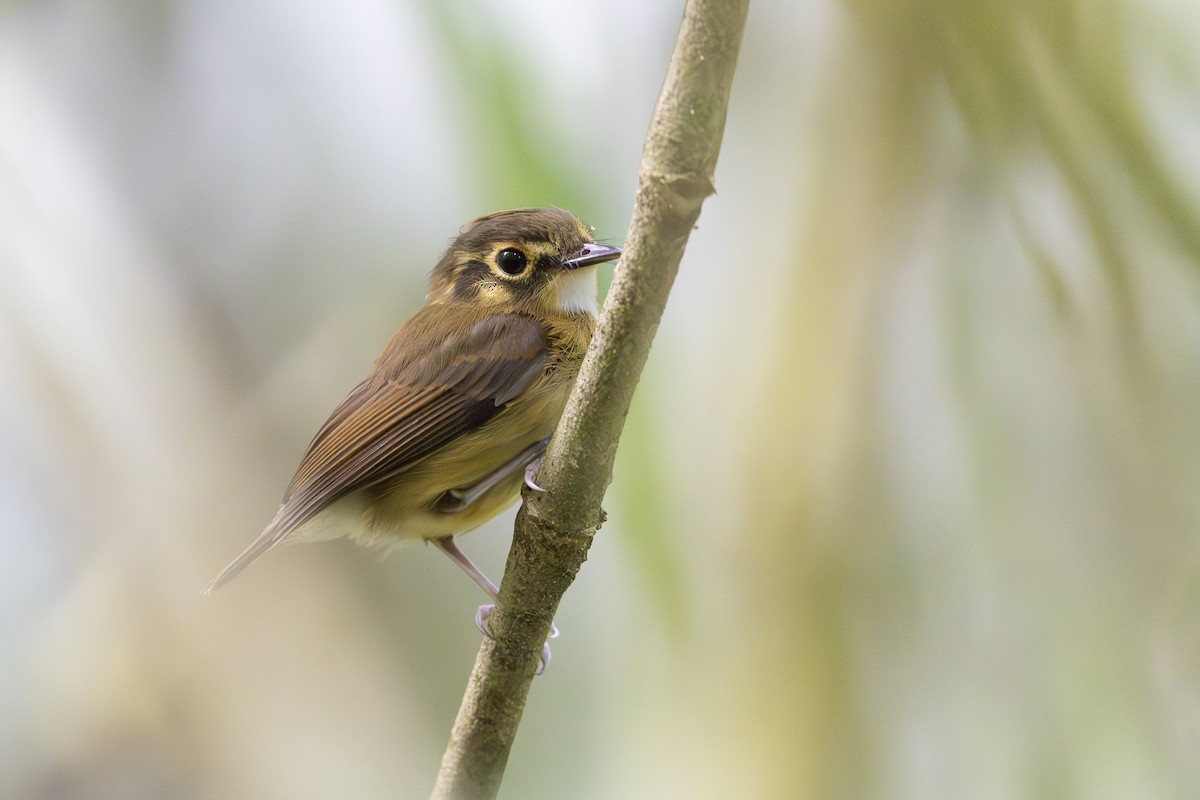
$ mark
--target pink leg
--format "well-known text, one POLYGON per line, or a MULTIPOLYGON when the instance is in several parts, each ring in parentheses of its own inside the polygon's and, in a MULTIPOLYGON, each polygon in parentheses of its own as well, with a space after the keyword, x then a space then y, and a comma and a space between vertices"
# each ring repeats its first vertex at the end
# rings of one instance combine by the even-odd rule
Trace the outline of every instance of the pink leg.
POLYGON ((498 587, 474 565, 472 561, 461 551, 453 541, 453 537, 444 537, 431 540, 434 545, 449 557, 455 563, 494 600, 498 599, 498 587))
MULTIPOLYGON (((448 556, 456 564, 494 600, 498 600, 498 587, 477 568, 473 563, 457 546, 453 541, 453 537, 444 537, 430 540, 432 544, 448 556)), ((492 638, 487 623, 495 605, 486 605, 479 608, 476 615, 476 625, 485 636, 492 638)), ((540 667, 536 674, 542 674, 548 665, 551 657, 550 649, 548 643, 543 645, 540 667)), ((557 627, 552 625, 549 638, 556 638, 559 634, 557 627)))

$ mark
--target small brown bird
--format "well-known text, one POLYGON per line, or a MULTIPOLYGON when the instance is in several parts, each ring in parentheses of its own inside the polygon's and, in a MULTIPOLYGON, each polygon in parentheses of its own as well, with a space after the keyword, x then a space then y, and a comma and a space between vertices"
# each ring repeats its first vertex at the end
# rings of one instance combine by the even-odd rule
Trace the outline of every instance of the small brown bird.
POLYGON ((366 377, 336 408, 311 442, 270 525, 205 589, 208 594, 234 577, 247 565, 286 539, 320 539, 346 535, 365 544, 420 539, 435 543, 494 599, 498 588, 454 545, 453 536, 472 530, 511 505, 518 498, 523 479, 532 484, 532 475, 564 408, 593 331, 597 309, 596 265, 619 258, 620 249, 593 242, 588 226, 561 209, 522 209, 494 213, 467 223, 433 270, 425 303, 395 334, 366 377))

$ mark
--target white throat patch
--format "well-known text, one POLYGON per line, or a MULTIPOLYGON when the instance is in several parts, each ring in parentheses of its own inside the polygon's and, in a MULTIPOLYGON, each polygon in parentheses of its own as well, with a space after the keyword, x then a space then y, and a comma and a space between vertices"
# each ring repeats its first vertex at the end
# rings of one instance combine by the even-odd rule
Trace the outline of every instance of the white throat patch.
POLYGON ((597 269, 599 264, 562 273, 556 279, 559 309, 568 314, 586 313, 595 316, 599 311, 597 298, 598 290, 597 269))

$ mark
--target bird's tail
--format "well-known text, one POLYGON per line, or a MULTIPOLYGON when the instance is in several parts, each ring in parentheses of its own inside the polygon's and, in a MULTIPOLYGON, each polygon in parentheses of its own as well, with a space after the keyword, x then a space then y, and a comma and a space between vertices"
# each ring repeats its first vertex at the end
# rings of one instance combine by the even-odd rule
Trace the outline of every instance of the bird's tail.
POLYGON ((281 525, 278 515, 250 545, 220 572, 204 590, 203 594, 208 595, 234 578, 251 563, 286 539, 290 531, 289 527, 281 525))

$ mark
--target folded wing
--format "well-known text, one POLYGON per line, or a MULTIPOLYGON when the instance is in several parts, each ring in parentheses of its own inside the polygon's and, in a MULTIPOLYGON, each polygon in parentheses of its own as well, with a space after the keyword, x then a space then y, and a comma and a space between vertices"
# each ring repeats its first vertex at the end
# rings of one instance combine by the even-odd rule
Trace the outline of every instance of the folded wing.
POLYGON ((390 346, 368 380, 358 385, 337 407, 311 442, 289 486, 278 513, 259 537, 214 579, 205 592, 211 592, 238 574, 244 567, 288 537, 298 527, 341 497, 393 477, 457 438, 483 424, 530 386, 549 365, 546 337, 538 321, 516 314, 495 315, 471 322, 440 337, 426 308, 405 324, 396 338, 411 336, 427 345, 407 348, 390 346))

